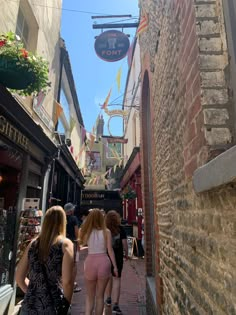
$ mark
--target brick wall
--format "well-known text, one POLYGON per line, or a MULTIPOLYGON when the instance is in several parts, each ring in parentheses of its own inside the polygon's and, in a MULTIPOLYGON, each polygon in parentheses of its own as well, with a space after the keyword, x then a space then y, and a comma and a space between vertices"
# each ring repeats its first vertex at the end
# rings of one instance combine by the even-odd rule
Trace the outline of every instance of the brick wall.
MULTIPOLYGON (((141 9, 149 14, 149 29, 140 37, 142 73, 149 73, 151 100, 151 119, 150 123, 153 127, 153 135, 151 139, 153 154, 153 188, 155 215, 157 229, 156 240, 156 277, 162 280, 156 281, 157 299, 163 314, 236 314, 236 218, 235 207, 236 201, 235 184, 230 184, 213 191, 196 195, 192 186, 192 175, 196 169, 233 144, 232 102, 229 92, 227 78, 228 56, 221 0, 213 1, 175 0, 171 1, 140 1, 141 9)), ((147 175, 145 171, 145 161, 142 159, 144 192, 148 190, 147 175)), ((144 208, 145 214, 149 219, 148 196, 144 193, 144 208)), ((145 136, 140 144, 142 149, 146 149, 145 136)), ((142 123, 143 136, 147 127, 143 118, 142 123)), ((147 247, 146 256, 149 263, 151 253, 147 247)), ((141 117, 144 113, 146 104, 142 102, 141 117)), ((148 295, 147 300, 152 302, 148 295)))

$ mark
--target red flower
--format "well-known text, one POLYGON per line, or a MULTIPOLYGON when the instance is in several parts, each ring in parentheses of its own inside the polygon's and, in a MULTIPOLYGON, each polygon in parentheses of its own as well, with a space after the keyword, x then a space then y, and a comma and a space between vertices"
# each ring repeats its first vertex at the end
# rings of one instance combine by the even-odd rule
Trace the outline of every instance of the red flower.
POLYGON ((0 40, 0 47, 5 46, 6 42, 6 40, 0 40))
POLYGON ((21 53, 22 51, 22 56, 25 58, 29 57, 28 56, 28 51, 27 51, 24 49, 20 49, 21 53))

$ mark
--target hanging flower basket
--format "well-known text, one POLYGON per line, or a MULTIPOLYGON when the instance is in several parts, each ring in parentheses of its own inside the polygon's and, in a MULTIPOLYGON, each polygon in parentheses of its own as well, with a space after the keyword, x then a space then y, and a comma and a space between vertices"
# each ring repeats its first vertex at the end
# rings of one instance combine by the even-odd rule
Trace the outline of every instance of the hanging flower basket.
POLYGON ((11 89, 21 90, 25 89, 36 80, 35 76, 33 72, 29 72, 27 67, 23 67, 17 63, 19 63, 19 59, 10 59, 3 55, 0 55, 0 80, 1 84, 11 89))
POLYGON ((128 185, 124 190, 121 196, 124 199, 133 200, 131 199, 136 199, 137 195, 135 191, 135 190, 132 189, 131 186, 128 185))
POLYGON ((29 95, 33 93, 37 93, 41 91, 45 92, 50 85, 48 79, 48 62, 41 57, 36 56, 26 50, 20 38, 10 31, 9 33, 5 34, 0 34, 0 83, 8 88, 16 90, 18 94, 29 95))

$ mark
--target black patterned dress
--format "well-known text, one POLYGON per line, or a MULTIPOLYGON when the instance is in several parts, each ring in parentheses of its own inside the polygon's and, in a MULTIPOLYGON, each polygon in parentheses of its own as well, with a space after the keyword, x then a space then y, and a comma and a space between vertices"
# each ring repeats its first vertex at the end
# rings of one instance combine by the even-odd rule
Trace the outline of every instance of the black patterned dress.
POLYGON ((28 253, 29 265, 29 285, 22 304, 21 314, 28 315, 52 315, 56 314, 53 306, 60 302, 60 299, 62 292, 61 282, 63 253, 62 248, 62 242, 59 242, 51 246, 48 258, 45 264, 44 270, 38 258, 38 244, 37 240, 32 243, 28 253), (45 272, 47 276, 47 282, 46 284, 45 277, 45 272), (50 293, 48 292, 50 287, 50 293), (52 299, 54 300, 54 305, 52 300, 52 299))

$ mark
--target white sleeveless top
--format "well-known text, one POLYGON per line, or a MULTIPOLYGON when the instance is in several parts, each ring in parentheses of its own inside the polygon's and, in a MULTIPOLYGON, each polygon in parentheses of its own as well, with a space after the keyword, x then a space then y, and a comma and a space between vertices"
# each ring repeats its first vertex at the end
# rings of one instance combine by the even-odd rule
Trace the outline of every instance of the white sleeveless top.
POLYGON ((87 242, 88 248, 88 254, 102 254, 107 252, 107 248, 105 238, 104 240, 104 235, 103 230, 98 230, 94 229, 91 233, 87 242))

